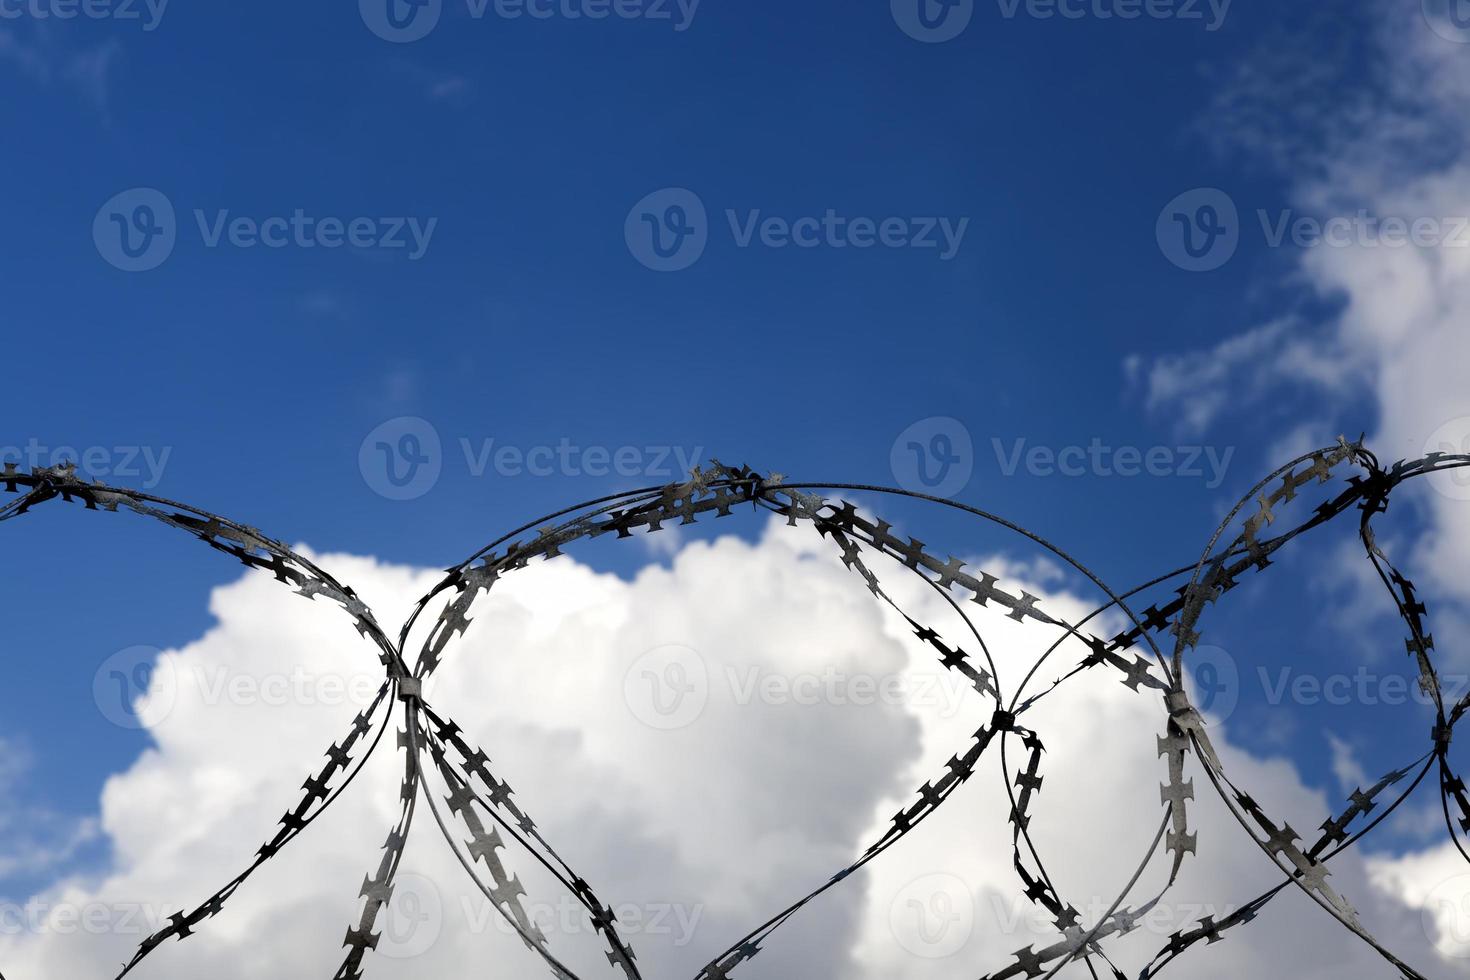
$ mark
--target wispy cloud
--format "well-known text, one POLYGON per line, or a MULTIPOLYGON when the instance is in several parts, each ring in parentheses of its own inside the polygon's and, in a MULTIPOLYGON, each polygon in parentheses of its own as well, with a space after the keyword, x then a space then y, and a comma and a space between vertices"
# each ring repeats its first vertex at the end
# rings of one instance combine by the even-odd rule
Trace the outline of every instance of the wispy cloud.
POLYGON ((100 112, 105 112, 109 106, 110 77, 121 51, 121 45, 117 38, 111 38, 87 47, 73 49, 57 39, 56 33, 41 25, 36 25, 24 35, 17 29, 0 27, 0 65, 8 66, 38 86, 48 89, 58 85, 64 86, 100 112))

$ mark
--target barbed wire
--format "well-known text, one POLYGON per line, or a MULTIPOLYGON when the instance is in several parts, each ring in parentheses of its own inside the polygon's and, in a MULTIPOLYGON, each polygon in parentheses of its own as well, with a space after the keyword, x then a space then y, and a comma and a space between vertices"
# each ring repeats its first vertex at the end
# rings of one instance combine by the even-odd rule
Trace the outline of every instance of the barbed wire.
POLYGON ((280 542, 224 517, 151 494, 87 481, 70 466, 0 469, 0 486, 19 497, 0 508, 0 523, 57 500, 109 512, 128 510, 189 534, 251 568, 264 570, 303 597, 335 602, 375 648, 385 677, 370 705, 358 714, 245 869, 190 911, 179 911, 141 944, 115 977, 124 978, 169 940, 186 940, 212 919, 264 864, 276 859, 350 787, 396 720, 403 767, 398 814, 361 889, 362 913, 348 929, 337 980, 363 978, 421 800, 470 879, 520 939, 559 979, 582 980, 557 958, 525 903, 526 890, 504 861, 508 840, 546 870, 579 905, 606 946, 608 964, 629 980, 642 980, 633 949, 620 937, 613 908, 556 852, 479 746, 424 699, 425 686, 470 624, 472 607, 505 576, 581 542, 611 535, 615 540, 727 516, 743 506, 810 527, 835 547, 843 564, 982 700, 990 716, 855 861, 744 935, 701 969, 694 980, 725 980, 758 955, 773 934, 809 904, 871 863, 929 818, 973 775, 982 756, 998 743, 1011 827, 1012 864, 1026 898, 1045 911, 1057 935, 1052 943, 1028 946, 982 980, 1048 979, 1079 960, 1093 976, 1127 980, 1105 947, 1135 930, 1171 889, 1197 844, 1187 810, 1196 793, 1185 762, 1192 755, 1227 808, 1283 877, 1275 886, 1219 920, 1207 915, 1174 932, 1140 973, 1139 980, 1155 977, 1194 946, 1216 944, 1258 917, 1278 895, 1293 885, 1410 980, 1423 978, 1370 934, 1349 902, 1329 882, 1328 863, 1378 826, 1434 771, 1449 838, 1470 863, 1463 838, 1470 833, 1470 792, 1448 761, 1453 728, 1470 708, 1470 693, 1446 706, 1422 597, 1376 543, 1372 525, 1400 483, 1470 464, 1470 455, 1433 454, 1385 468, 1360 442, 1339 443, 1295 458, 1255 485, 1218 525, 1199 560, 1119 595, 1071 555, 1032 532, 973 506, 906 490, 870 485, 801 483, 715 462, 683 482, 618 493, 562 509, 501 536, 446 572, 391 639, 353 590, 280 542), (1354 794, 1310 846, 1227 777, 1206 726, 1183 684, 1185 660, 1199 642, 1204 612, 1298 537, 1357 509, 1364 551, 1409 633, 1405 643, 1436 714, 1426 753, 1354 794), (1168 714, 1156 745, 1166 771, 1159 828, 1130 880, 1091 928, 1054 884, 1028 826, 1042 781, 1043 738, 1020 723, 1028 711, 1063 685, 1096 668, 1115 671, 1132 691, 1161 695, 1168 714), (1000 577, 938 552, 830 494, 863 493, 918 499, 958 510, 1028 538, 1086 577, 1109 601, 1073 624, 1042 609, 1040 597, 1001 585, 1000 577), (1007 697, 993 656, 966 607, 983 607, 1019 623, 1054 627, 1060 633, 1007 697), (871 558, 884 557, 922 580, 958 614, 980 653, 978 658, 909 614, 883 587, 871 558), (1089 654, 1048 686, 1027 695, 1041 668, 1069 638, 1085 644, 1089 654), (1293 526, 1283 517, 1308 486, 1343 485, 1293 526), (1158 891, 1127 906, 1146 870, 1163 856, 1167 871, 1158 891), (1129 602, 1147 590, 1186 577, 1171 599, 1134 612, 1129 602), (1128 627, 1106 639, 1086 630, 1089 623, 1113 609, 1127 617, 1128 627), (412 661, 404 659, 410 635, 422 618, 428 630, 412 661), (1023 763, 1012 771, 1008 749, 1018 742, 1023 763), (442 596, 445 606, 430 618, 428 608, 442 596))

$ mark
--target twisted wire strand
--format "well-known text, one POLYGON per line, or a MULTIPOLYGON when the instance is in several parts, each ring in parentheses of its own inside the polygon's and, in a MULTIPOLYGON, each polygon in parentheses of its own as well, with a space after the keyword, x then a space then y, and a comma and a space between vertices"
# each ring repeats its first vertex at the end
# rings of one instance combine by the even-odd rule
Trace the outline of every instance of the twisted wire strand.
POLYGON ((361 914, 346 934, 337 980, 360 980, 379 940, 378 921, 390 900, 420 799, 471 881, 555 978, 582 980, 557 957, 525 904, 527 893, 503 855, 512 843, 544 869, 580 905, 606 946, 607 961, 627 980, 643 980, 632 949, 619 933, 613 910, 552 846, 481 748, 423 698, 425 685, 472 622, 472 609, 504 576, 560 555, 570 546, 607 535, 620 539, 730 515, 742 505, 810 527, 837 549, 843 564, 979 697, 981 724, 860 856, 713 957, 694 980, 725 980, 760 953, 773 934, 808 905, 874 861, 932 816, 970 778, 989 747, 997 743, 1011 826, 1012 865, 1026 898, 1046 911, 1058 935, 1048 946, 1028 946, 981 980, 1050 979, 1072 962, 1126 980, 1104 945, 1134 931, 1175 885, 1185 860, 1198 849, 1187 811, 1195 791, 1184 765, 1192 755, 1231 814, 1283 877, 1273 887, 1217 921, 1210 915, 1174 932, 1137 977, 1150 980, 1198 944, 1213 945, 1260 916, 1275 897, 1293 885, 1410 980, 1423 978, 1370 934, 1347 899, 1328 882, 1330 861, 1378 827, 1435 771, 1449 838, 1469 863, 1470 795, 1448 756, 1454 726, 1470 709, 1470 692, 1446 707, 1434 659, 1425 603, 1377 543, 1372 524, 1400 484, 1470 464, 1470 456, 1435 453, 1385 468, 1362 444, 1339 438, 1337 445, 1300 455, 1258 482, 1220 522, 1198 560, 1119 594, 1073 556, 1031 531, 970 505, 901 489, 857 484, 798 483, 717 462, 680 483, 617 493, 556 511, 498 538, 452 568, 416 605, 393 641, 354 592, 307 559, 251 527, 177 501, 81 479, 71 466, 0 469, 0 488, 19 497, 0 508, 0 522, 16 519, 51 501, 79 502, 88 510, 133 512, 184 532, 310 598, 334 601, 375 649, 385 677, 371 705, 357 716, 247 867, 191 911, 180 911, 143 941, 115 978, 128 975, 169 939, 186 940, 341 797, 377 750, 395 714, 404 758, 398 814, 360 891, 361 914), (1409 634, 1405 644, 1436 714, 1428 751, 1352 796, 1310 846, 1227 777, 1200 711, 1191 703, 1183 682, 1186 657, 1199 643, 1203 615, 1247 576, 1264 572, 1280 548, 1356 509, 1359 540, 1409 634), (1126 884, 1091 928, 1056 886, 1029 826, 1042 783, 1043 741, 1019 719, 1062 686, 1099 667, 1110 668, 1131 691, 1159 694, 1169 712, 1157 747, 1167 772, 1159 828, 1126 884), (920 540, 896 535, 891 524, 823 493, 864 493, 916 499, 948 507, 1011 531, 1045 549, 1094 584, 1109 600, 1072 624, 1042 609, 1040 599, 952 556, 943 561, 920 540), (967 609, 973 606, 1058 633, 1007 697, 990 646, 967 609), (871 560, 876 555, 917 576, 956 613, 980 653, 979 660, 907 612, 884 588, 871 560), (1069 638, 1087 646, 1087 657, 1033 694, 1042 667, 1069 638), (1338 482, 1343 486, 1294 526, 1281 519, 1306 489, 1338 482), (1162 853, 1169 856, 1158 888, 1133 907, 1124 905, 1162 853), (1188 575, 1171 599, 1134 612, 1129 600, 1188 575), (1095 618, 1115 610, 1129 625, 1106 640, 1085 629, 1095 618), (411 662, 404 657, 411 632, 423 621, 426 633, 411 662), (1405 779, 1408 784, 1370 820, 1365 819, 1405 779), (1013 770, 1009 748, 1014 739, 1024 751, 1013 770), (430 618, 429 607, 442 596, 443 608, 430 618))

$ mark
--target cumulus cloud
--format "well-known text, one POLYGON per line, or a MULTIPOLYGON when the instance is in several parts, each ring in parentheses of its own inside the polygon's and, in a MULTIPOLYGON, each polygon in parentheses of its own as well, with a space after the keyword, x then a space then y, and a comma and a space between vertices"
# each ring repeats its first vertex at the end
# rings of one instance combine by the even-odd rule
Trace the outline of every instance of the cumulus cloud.
MULTIPOLYGON (((856 857, 990 716, 985 702, 941 669, 898 617, 882 609, 816 535, 773 522, 757 540, 695 539, 627 581, 564 557, 504 579, 445 663, 427 697, 464 726, 561 854, 613 905, 649 979, 693 976, 714 954, 856 857)), ((109 975, 160 918, 196 902, 250 860, 330 741, 339 738, 375 689, 376 661, 333 608, 296 599, 264 575, 251 574, 212 593, 213 627, 194 642, 162 654, 146 712, 156 745, 105 785, 99 819, 115 856, 105 875, 59 881, 0 933, 0 959, 10 980, 109 975)), ((1016 949, 1047 941, 1046 923, 1019 897, 996 755, 932 819, 863 873, 800 913, 739 976, 875 978, 975 975, 1004 966, 1016 949)), ((1090 920, 1105 912, 1157 830, 1162 765, 1154 745, 1165 715, 1157 701, 1097 672, 1042 702, 1028 719, 1045 737, 1044 785, 1033 809, 1037 845, 1061 889, 1090 920)), ((394 820, 401 761, 390 740, 358 784, 280 860, 268 864, 198 936, 160 950, 138 974, 165 979, 331 975, 364 878, 394 820)), ((491 963, 514 977, 544 972, 469 885, 423 807, 370 977, 477 976, 491 963)), ((1204 914, 1223 914, 1276 882, 1275 873, 1195 774, 1200 854, 1188 862, 1177 893, 1118 952, 1133 973, 1177 930, 1204 914)), ((1193 977, 1366 975, 1377 960, 1295 890, 1281 897, 1272 917, 1181 965, 1193 977)), ((506 854, 556 952, 588 977, 609 975, 596 936, 545 875, 513 848, 506 854)), ((1284 762, 1236 752, 1219 730, 1227 772, 1272 810, 1310 828, 1338 808, 1284 762)), ((359 590, 385 624, 398 622, 439 573, 339 554, 316 559, 359 590)), ((1424 924, 1377 888, 1352 852, 1333 863, 1333 880, 1385 939, 1423 966, 1424 924)), ((1009 685, 1054 636, 982 609, 977 622, 1009 685)), ((994 559, 983 566, 1065 617, 1081 617, 1094 603, 1066 591, 1054 568, 994 559)), ((900 602, 959 641, 964 636, 952 610, 921 583, 887 575, 900 602)), ((1155 867, 1127 902, 1135 906, 1162 883, 1155 867)), ((1079 656, 1064 648, 1056 673, 1079 656)))

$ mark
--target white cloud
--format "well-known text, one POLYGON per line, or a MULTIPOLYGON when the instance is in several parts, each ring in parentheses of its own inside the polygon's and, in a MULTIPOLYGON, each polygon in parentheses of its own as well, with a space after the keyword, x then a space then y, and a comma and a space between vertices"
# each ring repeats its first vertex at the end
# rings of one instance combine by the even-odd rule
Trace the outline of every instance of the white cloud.
MULTIPOLYGON (((628 582, 565 558, 509 576, 481 607, 469 635, 448 657, 429 698, 463 725, 559 850, 621 914, 648 978, 690 977, 725 945, 851 860, 990 715, 978 697, 961 688, 833 556, 830 543, 775 522, 756 543, 726 537, 689 544, 628 582), (708 679, 691 703, 651 699, 669 663, 708 679)), ((200 901, 264 841, 325 746, 343 733, 376 672, 374 658, 333 608, 296 599, 264 575, 252 575, 213 592, 214 628, 165 656, 156 683, 175 682, 174 706, 151 730, 158 744, 105 786, 100 816, 116 864, 98 880, 68 879, 38 898, 45 909, 75 910, 134 928, 80 929, 64 917, 16 936, 0 929, 0 959, 10 980, 107 975, 139 941, 136 924, 200 901)), ((1003 794, 992 757, 933 819, 865 872, 797 916, 739 976, 950 977, 996 970, 1042 926, 1017 898, 1003 794), (959 882, 971 927, 934 945, 916 931, 918 909, 943 912, 927 874, 959 882)), ((1060 888, 1087 913, 1099 914, 1148 844, 1159 818, 1161 705, 1096 671, 1027 715, 1047 746, 1033 828, 1060 888)), ((168 978, 330 975, 361 884, 392 822, 401 764, 390 739, 362 780, 280 860, 267 865, 198 936, 159 950, 138 975, 168 978)), ((372 977, 541 975, 545 970, 477 903, 422 806, 403 869, 409 874, 372 977)), ((1260 922, 1178 967, 1192 977, 1280 974, 1321 978, 1367 973, 1377 959, 1295 891, 1260 922)), ((1134 973, 1171 931, 1211 908, 1224 912, 1273 883, 1274 870, 1231 821, 1196 771, 1199 844, 1174 901, 1120 950, 1134 973)), ((1297 826, 1312 827, 1338 807, 1302 785, 1290 764, 1232 751, 1218 732, 1229 774, 1297 826)), ((394 624, 439 574, 336 554, 318 559, 394 624)), ((558 952, 588 977, 609 975, 594 936, 522 854, 510 855, 558 952)), ((1419 916, 1382 899, 1351 852, 1333 864, 1335 882, 1392 945, 1422 965, 1419 916)), ((981 609, 978 623, 1009 684, 1052 637, 981 609)), ((1076 618, 1089 604, 1030 578, 1041 566, 993 561, 984 567, 1040 595, 1053 612, 1076 618)), ((926 586, 889 574, 893 595, 958 641, 953 612, 926 586)))
POLYGON ((1383 890, 1401 895, 1405 902, 1421 909, 1424 926, 1440 954, 1463 969, 1470 970, 1470 870, 1463 857, 1450 842, 1441 846, 1400 858, 1379 858, 1368 862, 1371 879, 1383 890))
MULTIPOLYGON (((1350 436, 1371 425, 1367 443, 1388 463, 1438 450, 1464 452, 1470 445, 1470 390, 1463 378, 1470 359, 1470 111, 1470 66, 1464 45, 1451 43, 1430 30, 1417 4, 1373 6, 1368 48, 1349 57, 1305 58, 1282 50, 1252 63, 1220 99, 1210 130, 1258 163, 1279 168, 1290 182, 1294 205, 1312 214, 1432 220, 1451 233, 1456 245, 1390 248, 1369 243, 1304 249, 1298 271, 1316 298, 1340 305, 1340 311, 1308 335, 1276 326, 1249 330, 1204 352, 1129 363, 1129 374, 1148 380, 1151 405, 1181 408, 1202 405, 1190 418, 1209 425, 1229 398, 1244 398, 1257 406, 1276 391, 1306 380, 1335 395, 1331 409, 1350 436)), ((1393 554, 1431 599, 1431 621, 1438 635, 1464 635, 1470 580, 1464 575, 1466 546, 1470 543, 1470 493, 1463 473, 1440 475, 1403 489, 1400 499, 1417 503, 1426 517, 1420 536, 1393 554)), ((1376 879, 1416 906, 1443 880, 1448 853, 1441 849, 1397 860, 1381 857, 1374 866, 1376 879)), ((1442 662, 1463 670, 1463 653, 1441 643, 1442 662)), ((1363 580, 1380 603, 1379 583, 1363 580)), ((1322 37, 1342 37, 1348 32, 1324 30, 1322 37)))
POLYGON ((1349 794, 1355 790, 1369 786, 1372 782, 1357 757, 1356 753, 1351 744, 1329 732, 1326 736, 1332 753, 1332 769, 1342 794, 1349 794))
MULTIPOLYGON (((1342 361, 1322 357, 1312 338, 1305 335, 1302 323, 1297 318, 1283 318, 1228 338, 1208 350, 1161 356, 1146 360, 1136 354, 1124 363, 1130 380, 1143 386, 1149 410, 1177 410, 1180 427, 1193 435, 1203 431, 1231 408, 1250 403, 1286 380, 1309 379, 1331 388, 1341 384, 1348 370, 1342 361)), ((1321 448, 1320 440, 1309 448, 1321 448)))

